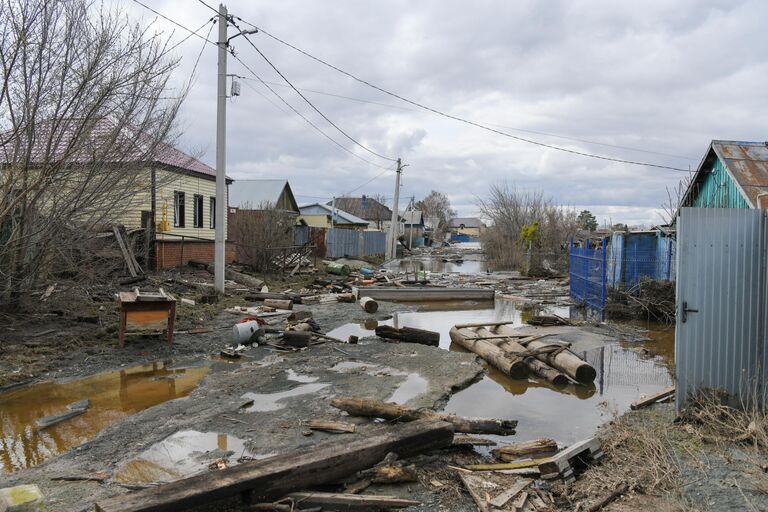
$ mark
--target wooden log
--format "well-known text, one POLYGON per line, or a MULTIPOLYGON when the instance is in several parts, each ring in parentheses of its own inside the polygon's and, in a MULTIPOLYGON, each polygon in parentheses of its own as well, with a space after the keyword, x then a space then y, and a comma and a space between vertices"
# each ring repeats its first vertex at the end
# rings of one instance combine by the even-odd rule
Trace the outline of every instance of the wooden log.
POLYGON ((203 474, 129 494, 120 495, 99 501, 96 505, 96 512, 177 512, 245 493, 251 492, 251 501, 268 501, 299 489, 336 482, 358 471, 372 467, 392 452, 403 458, 450 446, 453 436, 453 427, 448 423, 429 420, 423 420, 396 427, 380 427, 354 439, 345 438, 265 459, 245 463, 218 471, 203 474))
POLYGON ((440 334, 436 332, 408 327, 399 328, 383 325, 375 327, 375 334, 382 338, 393 339, 403 342, 414 343, 432 346, 439 346, 440 334))
POLYGON ((312 337, 312 333, 307 331, 285 331, 283 334, 283 344, 288 346, 302 348, 307 347, 312 337))
MULTIPOLYGON (((506 353, 509 358, 522 360, 532 374, 555 385, 560 387, 565 386, 571 382, 568 376, 534 357, 526 347, 520 344, 516 338, 489 339, 487 342, 493 344, 506 353)), ((476 333, 481 337, 487 336, 492 332, 485 328, 478 328, 474 331, 468 330, 462 330, 463 335, 468 335, 472 332, 476 333)))
POLYGON ((551 456, 557 452, 558 448, 557 442, 551 439, 543 438, 509 445, 493 450, 493 455, 497 458, 504 461, 513 461, 521 458, 530 457, 530 458, 551 456))
POLYGON ((268 299, 263 300, 263 306, 267 307, 271 307, 276 309, 287 310, 293 310, 293 302, 290 300, 268 299))
POLYGON ((379 495, 345 494, 317 492, 299 492, 290 494, 286 497, 292 498, 297 505, 302 506, 307 505, 311 506, 316 505, 335 510, 345 510, 357 508, 367 510, 384 510, 392 508, 405 508, 411 506, 419 506, 420 502, 411 500, 403 499, 391 496, 379 495))
POLYGON ((349 303, 354 303, 355 301, 355 297, 353 293, 349 292, 350 293, 340 293, 336 295, 338 302, 349 303))
MULTIPOLYGON (((593 383, 596 377, 596 371, 591 365, 566 348, 554 352, 537 354, 536 358, 554 368, 564 373, 576 381, 582 383, 593 383)), ((546 347, 553 345, 545 340, 537 339, 533 339, 524 346, 533 351, 540 351, 546 347)), ((497 329, 498 333, 505 334, 519 334, 509 327, 502 326, 497 329)))
POLYGON ((640 409, 648 406, 658 401, 669 397, 674 395, 676 388, 673 386, 660 391, 649 396, 643 398, 634 402, 630 406, 632 410, 640 409))
POLYGON ((368 313, 375 313, 378 309, 378 303, 373 299, 369 297, 362 297, 359 302, 362 309, 368 313))
POLYGON ((387 403, 376 400, 342 396, 332 399, 331 405, 354 416, 373 417, 394 421, 407 422, 422 419, 429 419, 448 422, 452 424, 456 432, 467 433, 510 435, 514 434, 517 424, 517 420, 508 420, 473 418, 466 418, 425 409, 415 409, 392 403, 387 403))
POLYGON ((371 479, 372 483, 381 484, 390 484, 408 482, 414 482, 418 480, 416 469, 414 465, 405 466, 399 465, 384 465, 375 467, 372 472, 371 479))
POLYGON ((307 422, 307 427, 312 430, 318 430, 336 433, 354 433, 356 430, 356 425, 337 421, 323 420, 311 420, 307 422))
POLYGON ((493 366, 510 377, 517 379, 525 378, 529 372, 528 366, 522 358, 510 358, 508 354, 503 350, 489 341, 473 339, 476 334, 472 331, 459 330, 455 327, 448 332, 452 341, 466 349, 476 354, 493 366))

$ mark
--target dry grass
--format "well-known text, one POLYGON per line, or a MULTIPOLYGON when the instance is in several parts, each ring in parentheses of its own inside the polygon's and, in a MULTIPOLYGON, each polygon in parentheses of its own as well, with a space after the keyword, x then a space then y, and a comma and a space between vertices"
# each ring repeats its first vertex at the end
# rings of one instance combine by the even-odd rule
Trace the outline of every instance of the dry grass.
POLYGON ((686 446, 685 433, 677 426, 672 424, 670 415, 652 411, 644 411, 642 422, 630 414, 616 418, 599 434, 606 457, 604 463, 589 467, 573 486, 559 488, 562 507, 571 510, 585 510, 593 503, 626 483, 631 495, 641 495, 646 499, 655 496, 659 510, 679 511, 688 510, 680 492, 682 486, 680 466, 675 453, 681 446, 690 451, 695 450, 695 446, 686 446))

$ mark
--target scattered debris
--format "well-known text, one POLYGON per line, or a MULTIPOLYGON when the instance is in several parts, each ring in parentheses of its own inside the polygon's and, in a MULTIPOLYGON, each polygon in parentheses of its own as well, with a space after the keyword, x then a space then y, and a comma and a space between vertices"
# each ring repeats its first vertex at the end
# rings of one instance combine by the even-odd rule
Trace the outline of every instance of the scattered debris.
POLYGON ((375 313, 378 309, 378 304, 373 298, 365 296, 361 298, 359 302, 363 310, 371 314, 375 313))

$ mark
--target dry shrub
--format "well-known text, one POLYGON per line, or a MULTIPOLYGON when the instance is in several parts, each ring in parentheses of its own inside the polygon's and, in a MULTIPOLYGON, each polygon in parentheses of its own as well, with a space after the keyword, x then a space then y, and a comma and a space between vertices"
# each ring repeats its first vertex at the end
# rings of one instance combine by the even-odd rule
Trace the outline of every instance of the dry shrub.
POLYGON ((295 215, 285 211, 274 208, 270 203, 257 205, 253 210, 248 203, 229 217, 229 237, 236 246, 237 262, 251 266, 255 271, 266 272, 271 270, 283 252, 291 249, 294 244, 294 233, 295 215))
POLYGON ((607 317, 613 319, 640 319, 671 324, 675 322, 675 300, 676 296, 675 281, 661 281, 646 277, 632 285, 614 288, 610 290, 605 310, 607 317))

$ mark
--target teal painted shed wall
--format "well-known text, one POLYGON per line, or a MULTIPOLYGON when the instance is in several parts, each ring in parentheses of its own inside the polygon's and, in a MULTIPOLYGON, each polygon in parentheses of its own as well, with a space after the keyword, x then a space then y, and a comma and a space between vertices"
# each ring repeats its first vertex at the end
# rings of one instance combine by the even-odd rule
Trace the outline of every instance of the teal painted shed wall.
POLYGON ((741 193, 737 185, 732 179, 726 170, 720 159, 717 157, 711 171, 706 174, 704 180, 698 185, 698 192, 693 199, 691 206, 706 208, 750 208, 749 204, 741 193))

